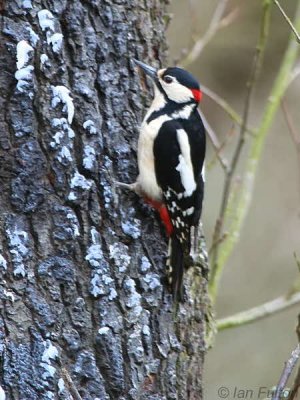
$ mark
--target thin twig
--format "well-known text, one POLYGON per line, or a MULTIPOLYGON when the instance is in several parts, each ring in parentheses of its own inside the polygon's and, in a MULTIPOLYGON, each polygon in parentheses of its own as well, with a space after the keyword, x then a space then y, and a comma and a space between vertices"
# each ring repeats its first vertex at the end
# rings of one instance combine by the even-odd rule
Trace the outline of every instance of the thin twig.
POLYGON ((281 400, 285 390, 288 380, 293 370, 297 363, 300 356, 300 345, 298 344, 296 348, 292 352, 290 357, 285 364, 285 365, 275 392, 272 397, 272 400, 281 400))
POLYGON ((275 4, 276 4, 284 18, 290 27, 297 39, 298 43, 300 43, 300 36, 297 30, 293 24, 291 20, 285 12, 278 0, 273 0, 275 4))
POLYGON ((74 400, 83 400, 70 375, 66 368, 62 367, 61 371, 64 378, 64 382, 65 380, 67 383, 68 388, 74 400))
POLYGON ((294 69, 291 74, 288 84, 288 86, 292 84, 290 83, 294 83, 292 82, 299 77, 300 73, 300 66, 298 63, 294 69))
POLYGON ((300 368, 298 368, 297 374, 292 388, 289 394, 288 400, 294 400, 298 398, 296 397, 299 391, 300 385, 300 368))
POLYGON ((288 130, 293 141, 294 142, 297 154, 298 166, 298 171, 300 171, 300 135, 298 131, 297 131, 293 122, 292 117, 288 109, 287 104, 285 99, 283 98, 281 102, 281 106, 288 128, 288 130))
POLYGON ((215 230, 213 236, 213 242, 214 250, 211 257, 211 264, 212 268, 210 285, 212 300, 214 301, 216 297, 216 292, 218 283, 217 281, 223 267, 219 262, 218 258, 220 245, 214 245, 214 243, 218 243, 223 231, 224 221, 231 190, 233 178, 241 153, 245 141, 246 129, 248 123, 249 113, 255 85, 261 68, 266 41, 268 34, 270 22, 270 3, 266 1, 263 5, 263 12, 259 39, 255 54, 247 91, 242 122, 238 141, 230 166, 228 173, 226 175, 222 199, 219 215, 215 226, 215 230))
MULTIPOLYGON (((293 385, 291 390, 289 394, 288 400, 296 400, 298 392, 299 392, 300 384, 300 367, 298 367, 298 369, 293 385)), ((298 315, 298 324, 296 330, 296 331, 298 338, 298 342, 300 342, 300 315, 298 315)), ((296 258, 296 260, 298 264, 298 260, 296 258)))
POLYGON ((229 0, 220 0, 216 8, 207 30, 203 36, 197 40, 192 48, 184 58, 184 59, 179 62, 181 66, 185 67, 190 64, 197 59, 205 47, 220 28, 222 24, 221 23, 228 1, 229 0))
POLYGON ((217 320, 217 327, 218 331, 241 326, 260 320, 278 313, 300 303, 300 291, 290 296, 281 296, 273 300, 247 310, 228 317, 217 320))
POLYGON ((300 152, 300 135, 297 131, 294 124, 291 116, 287 106, 286 100, 283 98, 281 102, 281 105, 284 116, 292 139, 295 145, 298 152, 300 152))
POLYGON ((215 153, 221 165, 225 172, 227 172, 228 168, 228 161, 222 157, 221 153, 221 149, 219 141, 214 131, 208 122, 205 116, 201 110, 199 108, 199 113, 203 122, 206 131, 210 140, 215 151, 215 153))
MULTIPOLYGON (((230 118, 240 126, 241 126, 243 121, 241 117, 226 101, 213 91, 207 87, 202 84, 201 85, 201 91, 205 94, 212 100, 222 109, 228 114, 230 118)), ((255 135, 255 131, 248 127, 246 129, 248 133, 255 135)))
POLYGON ((222 142, 220 142, 218 152, 217 150, 213 158, 209 161, 207 161, 205 167, 206 167, 208 171, 212 168, 217 158, 218 154, 222 154, 222 153, 225 148, 230 142, 233 137, 236 136, 235 128, 233 125, 232 128, 226 133, 222 142))

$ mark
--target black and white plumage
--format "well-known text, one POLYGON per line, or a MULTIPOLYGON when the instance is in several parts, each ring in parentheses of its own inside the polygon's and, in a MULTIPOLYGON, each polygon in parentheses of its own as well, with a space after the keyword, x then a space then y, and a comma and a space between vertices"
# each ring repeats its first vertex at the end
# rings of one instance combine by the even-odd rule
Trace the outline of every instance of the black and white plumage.
POLYGON ((191 244, 191 226, 197 226, 201 215, 204 183, 202 173, 205 154, 205 130, 200 116, 197 109, 201 96, 199 84, 191 74, 184 70, 176 67, 157 70, 145 64, 135 60, 136 64, 154 80, 154 98, 141 126, 138 147, 138 160, 139 174, 135 187, 158 209, 169 235, 169 252, 167 264, 168 279, 176 298, 182 298, 182 281, 184 266, 184 261, 190 252, 191 244))

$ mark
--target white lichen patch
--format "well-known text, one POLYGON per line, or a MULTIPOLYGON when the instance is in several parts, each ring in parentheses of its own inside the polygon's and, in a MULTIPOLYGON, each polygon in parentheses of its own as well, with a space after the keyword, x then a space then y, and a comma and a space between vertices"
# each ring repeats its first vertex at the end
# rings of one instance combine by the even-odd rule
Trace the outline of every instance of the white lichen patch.
POLYGON ((121 224, 121 225, 123 232, 129 236, 130 236, 135 239, 139 238, 141 235, 140 225, 140 220, 139 220, 135 218, 131 220, 122 221, 121 224))
POLYGON ((45 54, 43 54, 45 53, 41 54, 40 58, 40 62, 43 67, 49 60, 49 57, 45 54))
POLYGON ((83 160, 83 164, 84 168, 88 170, 92 170, 95 164, 96 160, 96 154, 94 149, 92 146, 86 145, 84 148, 83 153, 84 151, 83 160))
POLYGON ((54 17, 52 13, 48 10, 46 9, 44 9, 38 12, 38 16, 39 24, 43 32, 44 31, 48 29, 54 31, 54 17))
POLYGON ((22 8, 26 9, 27 10, 31 9, 33 8, 31 0, 23 0, 22 4, 22 8))
POLYGON ((34 50, 27 41, 21 40, 17 45, 17 57, 16 55, 17 60, 16 64, 17 66, 17 70, 15 73, 15 77, 18 82, 17 85, 17 91, 24 92, 28 85, 28 84, 32 79, 32 72, 35 68, 31 65, 26 66, 31 56, 31 54, 34 50))
POLYGON ((0 254, 0 268, 4 269, 5 271, 7 268, 7 263, 6 259, 1 255, 3 254, 0 254))
POLYGON ((143 325, 142 332, 142 334, 146 336, 150 336, 150 329, 148 325, 143 325))
POLYGON ((86 120, 83 124, 83 128, 89 132, 89 133, 94 135, 95 134, 97 133, 97 130, 93 121, 91 120, 86 120))
POLYGON ((36 47, 38 40, 39 42, 39 37, 35 32, 30 26, 27 26, 26 29, 29 33, 29 40, 32 46, 35 47, 36 47))
POLYGON ((70 151, 68 147, 64 146, 63 146, 59 152, 57 156, 58 161, 61 161, 59 162, 64 163, 65 161, 72 162, 72 156, 70 151))
POLYGON ((51 45, 53 50, 53 52, 58 53, 61 51, 63 39, 63 34, 59 33, 54 33, 54 34, 48 37, 47 39, 47 43, 51 45))
POLYGON ((64 86, 51 86, 53 96, 51 104, 54 109, 59 103, 63 103, 63 112, 66 112, 68 116, 68 123, 71 124, 73 120, 74 114, 74 107, 73 100, 70 96, 70 90, 68 89, 64 86))
POLYGON ((34 69, 34 67, 30 65, 28 66, 23 68, 15 72, 15 77, 17 81, 18 79, 17 87, 18 91, 23 92, 27 89, 29 83, 32 79, 32 72, 34 69))
POLYGON ((64 137, 64 132, 62 131, 57 131, 53 137, 53 141, 50 142, 50 147, 55 149, 56 148, 60 145, 62 140, 64 137))
POLYGON ((91 181, 87 179, 77 171, 76 171, 74 175, 71 180, 70 184, 71 190, 68 196, 68 199, 72 201, 76 200, 78 191, 86 191, 90 189, 92 185, 92 181, 91 181))
POLYGON ((50 377, 53 377, 56 371, 56 368, 51 365, 51 362, 57 358, 58 358, 58 352, 57 348, 53 345, 49 339, 47 339, 44 343, 44 347, 45 347, 44 351, 42 355, 42 361, 40 364, 41 366, 44 370, 43 378, 46 379, 50 377))
POLYGON ((89 290, 93 297, 97 297, 101 295, 107 295, 109 300, 113 300, 118 295, 114 287, 114 281, 110 275, 110 271, 109 266, 104 257, 100 241, 100 236, 95 227, 92 227, 90 232, 91 240, 92 244, 88 247, 85 259, 87 260, 92 270, 91 277, 90 286, 89 290))
POLYGON ((58 356, 58 352, 57 348, 53 345, 49 339, 47 339, 44 343, 45 349, 42 356, 42 361, 47 363, 51 360, 55 360, 58 356))
POLYGON ((147 285, 150 290, 154 290, 159 287, 161 286, 160 280, 158 275, 154 273, 147 273, 145 277, 144 278, 144 283, 145 281, 147 285))
POLYGON ((25 262, 29 254, 28 241, 28 236, 27 232, 17 229, 12 231, 9 229, 7 229, 7 233, 9 245, 9 250, 11 255, 12 261, 14 268, 13 274, 16 276, 20 275, 25 278, 26 273, 25 266, 25 262))
POLYGON ((55 399, 54 394, 53 392, 49 391, 47 391, 45 395, 46 395, 46 400, 54 400, 55 399))
POLYGON ((34 50, 27 41, 23 40, 21 40, 17 45, 17 69, 19 70, 23 68, 28 62, 30 58, 30 52, 31 54, 34 50))
POLYGON ((142 311, 141 302, 141 296, 136 290, 136 285, 134 280, 130 278, 126 278, 124 282, 124 288, 127 295, 127 299, 126 299, 125 303, 127 307, 133 309, 135 315, 139 315, 142 311))
POLYGON ((128 248, 125 244, 119 243, 113 243, 115 244, 109 246, 109 254, 111 259, 113 259, 120 272, 125 272, 129 265, 131 260, 131 258, 128 254, 128 248))
POLYGON ((115 299, 118 295, 115 289, 113 288, 111 288, 108 296, 109 300, 111 300, 115 299))
POLYGON ((11 301, 13 304, 15 300, 15 297, 12 291, 6 290, 4 290, 4 294, 6 298, 7 299, 11 301))
POLYGON ((104 327, 103 327, 98 330, 98 334, 101 335, 105 335, 109 333, 110 332, 110 328, 106 326, 104 327))
POLYGON ((140 271, 141 273, 145 273, 149 271, 151 267, 151 264, 149 260, 146 256, 143 256, 141 259, 140 267, 140 271))
POLYGON ((77 171, 76 171, 72 179, 71 180, 70 187, 73 188, 79 188, 83 190, 88 190, 91 188, 92 184, 92 182, 91 181, 87 179, 77 171))
POLYGON ((91 228, 91 233, 92 243, 88 248, 87 253, 85 258, 93 268, 100 268, 102 259, 103 259, 103 254, 101 246, 99 242, 99 234, 94 227, 91 228))
POLYGON ((67 125, 67 120, 64 118, 53 118, 51 121, 51 126, 54 127, 54 128, 63 126, 65 122, 67 125))
POLYGON ((60 150, 56 157, 61 163, 65 165, 67 163, 72 161, 71 150, 73 147, 73 143, 68 139, 73 139, 75 135, 74 131, 70 127, 66 119, 64 118, 53 118, 50 125, 54 128, 58 128, 57 132, 53 135, 53 139, 50 143, 50 147, 55 150, 60 149, 60 150))
POLYGON ((6 400, 6 396, 4 391, 2 387, 0 385, 0 400, 6 400))
MULTIPOLYGON (((91 293, 93 297, 97 298, 97 297, 106 293, 105 289, 103 287, 103 278, 105 278, 100 270, 99 271, 95 271, 93 274, 93 276, 90 282, 90 293, 91 293)), ((109 279, 108 283, 109 285, 112 281, 112 279, 108 277, 109 279)))
POLYGON ((63 393, 65 389, 65 384, 63 379, 61 378, 60 377, 57 384, 58 388, 58 394, 61 394, 59 395, 63 394, 63 393))
POLYGON ((74 214, 70 212, 67 214, 67 218, 70 220, 71 224, 71 227, 73 236, 80 236, 79 229, 79 225, 78 220, 75 214, 74 214))
POLYGON ((72 139, 73 138, 75 137, 75 133, 74 133, 73 129, 71 129, 68 123, 66 118, 53 118, 51 122, 51 126, 55 128, 58 127, 62 128, 63 131, 67 133, 68 138, 72 139))
POLYGON ((27 81, 31 80, 32 76, 32 72, 34 69, 35 68, 31 65, 28 66, 23 68, 15 72, 15 77, 18 81, 25 80, 23 81, 27 81))

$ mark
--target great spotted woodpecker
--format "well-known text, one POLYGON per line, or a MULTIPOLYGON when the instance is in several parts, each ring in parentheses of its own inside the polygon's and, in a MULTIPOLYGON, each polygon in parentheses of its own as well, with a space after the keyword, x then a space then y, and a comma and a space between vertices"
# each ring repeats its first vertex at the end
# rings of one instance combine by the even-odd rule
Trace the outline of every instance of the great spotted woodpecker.
POLYGON ((197 227, 201 215, 204 184, 202 173, 205 154, 205 130, 197 108, 202 96, 198 81, 190 73, 180 68, 174 67, 157 70, 139 61, 133 60, 154 82, 154 99, 141 125, 138 147, 138 162, 139 174, 136 182, 130 185, 124 184, 119 185, 133 190, 144 197, 146 201, 157 209, 164 224, 169 238, 169 250, 167 262, 167 275, 174 297, 178 299, 182 299, 182 283, 184 267, 184 263, 191 250, 191 227, 197 227))

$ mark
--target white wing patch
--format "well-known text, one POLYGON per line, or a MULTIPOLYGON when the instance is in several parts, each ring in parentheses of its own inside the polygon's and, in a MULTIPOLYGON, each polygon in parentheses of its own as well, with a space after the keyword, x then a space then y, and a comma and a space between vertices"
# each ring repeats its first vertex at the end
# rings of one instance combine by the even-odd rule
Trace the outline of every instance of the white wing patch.
POLYGON ((194 177, 193 167, 192 165, 190 151, 190 147, 187 134, 182 128, 177 131, 177 137, 179 144, 181 152, 179 156, 179 162, 176 168, 176 170, 180 173, 181 179, 182 184, 185 190, 184 197, 188 197, 192 195, 196 188, 196 183, 194 177))

